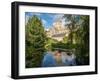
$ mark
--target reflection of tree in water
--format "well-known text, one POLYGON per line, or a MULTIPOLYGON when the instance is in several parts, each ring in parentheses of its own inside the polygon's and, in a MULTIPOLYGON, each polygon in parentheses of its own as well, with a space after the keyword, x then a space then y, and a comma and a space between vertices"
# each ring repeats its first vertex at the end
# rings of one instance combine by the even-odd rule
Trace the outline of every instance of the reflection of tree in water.
POLYGON ((68 53, 64 52, 61 52, 61 56, 57 55, 55 51, 53 52, 47 52, 45 55, 43 60, 42 61, 42 66, 45 67, 53 66, 51 67, 56 66, 75 66, 76 64, 76 62, 74 54, 69 53, 71 54, 69 56, 68 53))

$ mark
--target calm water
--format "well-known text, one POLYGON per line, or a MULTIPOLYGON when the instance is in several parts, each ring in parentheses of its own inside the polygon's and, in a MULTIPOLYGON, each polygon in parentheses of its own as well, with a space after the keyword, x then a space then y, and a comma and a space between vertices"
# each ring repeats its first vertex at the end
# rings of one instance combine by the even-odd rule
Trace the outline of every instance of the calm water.
POLYGON ((53 54, 48 52, 46 53, 45 54, 45 55, 42 61, 42 67, 47 67, 60 66, 71 66, 69 65, 73 66, 76 65, 75 58, 74 56, 69 56, 65 53, 63 51, 61 58, 62 63, 58 64, 56 61, 56 60, 53 55, 53 54))

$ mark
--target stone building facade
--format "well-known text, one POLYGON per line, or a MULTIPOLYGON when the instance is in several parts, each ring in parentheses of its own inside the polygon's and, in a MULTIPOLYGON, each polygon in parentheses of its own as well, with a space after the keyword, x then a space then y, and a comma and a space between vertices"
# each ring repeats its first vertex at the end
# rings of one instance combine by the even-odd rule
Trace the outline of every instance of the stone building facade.
POLYGON ((68 31, 67 27, 63 26, 61 21, 57 21, 53 23, 53 27, 52 27, 46 31, 47 36, 53 39, 60 41, 62 41, 65 36, 68 36, 69 31, 68 31))

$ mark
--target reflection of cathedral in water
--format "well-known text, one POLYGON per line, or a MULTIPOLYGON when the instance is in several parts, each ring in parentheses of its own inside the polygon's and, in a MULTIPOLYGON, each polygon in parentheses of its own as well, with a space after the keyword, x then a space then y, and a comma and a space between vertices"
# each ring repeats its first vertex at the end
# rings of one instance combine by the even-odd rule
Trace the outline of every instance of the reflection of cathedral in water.
POLYGON ((65 36, 68 36, 68 32, 67 27, 63 26, 61 21, 57 21, 53 23, 53 27, 52 27, 46 31, 48 37, 52 38, 59 41, 62 41, 65 36))

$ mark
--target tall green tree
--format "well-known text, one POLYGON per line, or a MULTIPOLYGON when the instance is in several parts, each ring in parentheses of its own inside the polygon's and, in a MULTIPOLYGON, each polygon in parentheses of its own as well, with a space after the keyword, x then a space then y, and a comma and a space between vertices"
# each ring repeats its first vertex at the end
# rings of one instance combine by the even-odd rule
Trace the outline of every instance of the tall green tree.
POLYGON ((69 31, 69 33, 68 38, 70 42, 70 46, 71 44, 73 48, 73 43, 75 40, 76 44, 75 42, 76 46, 75 47, 76 53, 75 53, 78 60, 78 62, 81 62, 78 64, 84 65, 85 64, 89 64, 89 16, 87 15, 77 15, 68 14, 64 15, 65 20, 69 31))
POLYGON ((67 27, 69 31, 70 32, 68 37, 71 44, 73 44, 73 38, 74 30, 75 30, 77 26, 75 25, 79 22, 79 18, 80 16, 79 15, 67 14, 66 14, 62 17, 64 18, 66 23, 65 26, 67 26, 67 27))
POLYGON ((25 29, 26 27, 25 31, 26 29, 25 33, 27 34, 25 34, 26 40, 24 41, 26 42, 25 45, 26 52, 25 50, 26 54, 25 52, 26 56, 26 67, 29 68, 33 67, 37 67, 41 66, 41 62, 43 58, 43 54, 45 49, 45 40, 46 38, 44 28, 42 24, 41 18, 40 20, 37 16, 34 16, 30 18, 29 19, 27 23, 25 29))
POLYGON ((85 15, 81 15, 83 16, 80 16, 80 19, 82 22, 79 27, 75 32, 75 39, 77 43, 76 49, 76 53, 78 58, 81 62, 83 64, 89 64, 89 16, 85 15))

